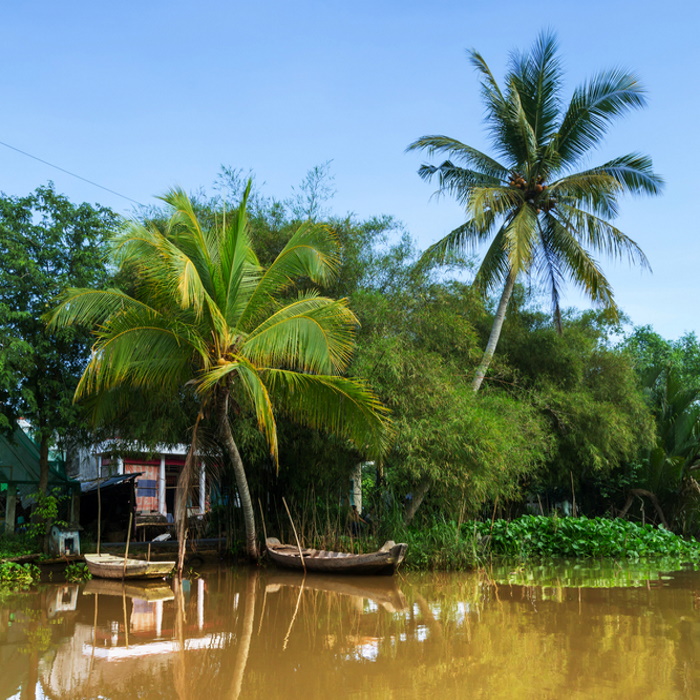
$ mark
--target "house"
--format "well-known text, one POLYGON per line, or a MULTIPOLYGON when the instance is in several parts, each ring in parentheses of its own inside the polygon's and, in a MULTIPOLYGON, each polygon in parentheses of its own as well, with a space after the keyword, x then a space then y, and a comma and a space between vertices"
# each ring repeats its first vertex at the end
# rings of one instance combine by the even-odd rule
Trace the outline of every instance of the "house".
MULTIPOLYGON (((137 519, 152 516, 161 516, 163 522, 174 522, 175 497, 178 478, 185 464, 188 449, 187 445, 157 445, 151 449, 117 440, 109 440, 82 450, 74 467, 73 476, 82 482, 83 492, 94 491, 97 484, 114 477, 125 477, 118 482, 130 481, 129 476, 133 477, 135 489, 134 511, 137 519)), ((209 487, 205 466, 201 463, 196 483, 188 499, 188 516, 203 516, 208 509, 208 495, 209 487)))

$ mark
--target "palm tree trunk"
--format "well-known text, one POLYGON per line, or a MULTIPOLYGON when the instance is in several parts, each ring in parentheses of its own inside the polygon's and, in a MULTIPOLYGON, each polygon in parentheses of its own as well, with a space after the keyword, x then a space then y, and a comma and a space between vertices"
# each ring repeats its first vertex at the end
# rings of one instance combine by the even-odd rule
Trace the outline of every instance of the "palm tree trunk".
POLYGON ((515 274, 510 270, 498 307, 484 354, 473 379, 472 388, 474 392, 478 392, 492 359, 496 349, 504 321, 507 307, 514 288, 515 280, 515 274))
POLYGON ((243 512, 246 535, 246 554, 251 561, 257 561, 259 557, 254 513, 246 476, 243 464, 231 430, 228 414, 228 394, 226 393, 219 401, 219 427, 224 446, 228 453, 235 475, 237 488, 243 512))
POLYGON ((49 444, 50 442, 49 435, 42 430, 40 433, 40 448, 38 492, 42 495, 46 495, 48 491, 49 471, 49 444))

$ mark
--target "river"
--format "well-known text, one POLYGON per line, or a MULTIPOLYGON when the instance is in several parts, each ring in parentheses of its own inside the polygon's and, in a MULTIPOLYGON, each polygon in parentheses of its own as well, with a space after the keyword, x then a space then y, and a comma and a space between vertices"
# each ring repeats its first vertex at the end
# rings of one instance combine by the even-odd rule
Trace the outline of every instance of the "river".
POLYGON ((47 584, 34 591, 0 596, 0 700, 105 698, 203 700, 250 698, 302 700, 353 698, 631 698, 700 698, 700 573, 691 571, 662 572, 652 566, 589 563, 539 567, 511 566, 464 574, 403 574, 393 578, 338 578, 296 575, 272 570, 220 569, 181 583, 127 584, 95 580, 79 584, 47 584))

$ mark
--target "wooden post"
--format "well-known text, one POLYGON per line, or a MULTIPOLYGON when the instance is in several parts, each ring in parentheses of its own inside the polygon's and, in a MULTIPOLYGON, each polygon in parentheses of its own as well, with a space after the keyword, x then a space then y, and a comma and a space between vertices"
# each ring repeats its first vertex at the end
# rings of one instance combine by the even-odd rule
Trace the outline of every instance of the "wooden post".
POLYGON ((7 491, 5 517, 5 533, 9 535, 14 534, 15 528, 16 512, 17 490, 16 484, 12 483, 8 483, 7 491))

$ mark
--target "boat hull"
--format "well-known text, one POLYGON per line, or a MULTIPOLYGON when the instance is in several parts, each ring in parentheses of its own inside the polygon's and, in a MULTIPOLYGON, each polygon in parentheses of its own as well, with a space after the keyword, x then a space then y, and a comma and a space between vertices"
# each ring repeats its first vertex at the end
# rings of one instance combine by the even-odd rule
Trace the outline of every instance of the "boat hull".
POLYGON ((392 541, 387 542, 381 549, 371 553, 363 554, 355 554, 301 548, 301 557, 299 548, 292 545, 282 544, 275 538, 268 538, 266 542, 268 555, 276 565, 282 568, 332 574, 361 575, 393 575, 405 557, 407 545, 403 543, 396 544, 392 541))
POLYGON ((156 579, 166 577, 175 566, 175 561, 147 561, 127 558, 125 567, 124 558, 111 555, 98 555, 86 554, 85 559, 87 567, 93 577, 108 579, 156 579))

